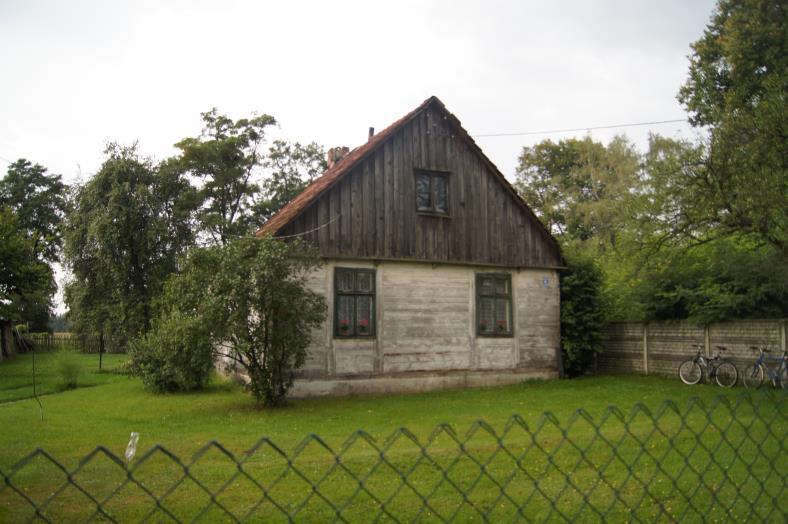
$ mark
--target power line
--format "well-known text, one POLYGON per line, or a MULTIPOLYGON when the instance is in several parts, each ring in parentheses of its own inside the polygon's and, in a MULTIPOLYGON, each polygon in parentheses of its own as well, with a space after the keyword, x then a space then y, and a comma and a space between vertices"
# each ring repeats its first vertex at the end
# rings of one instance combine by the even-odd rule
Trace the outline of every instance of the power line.
MULTIPOLYGON (((491 137, 523 136, 560 133, 619 128, 676 123, 688 121, 684 118, 682 119, 676 119, 657 121, 619 124, 599 126, 592 126, 575 128, 520 132, 502 133, 477 134, 472 135, 474 138, 491 137)), ((0 159, 6 162, 11 165, 13 162, 4 157, 0 156, 0 159)))
POLYGON ((326 227, 340 218, 341 218, 341 214, 331 220, 312 229, 299 233, 288 235, 278 235, 273 238, 282 239, 303 236, 308 234, 319 230, 326 227))
POLYGON ((472 135, 475 137, 494 137, 517 136, 560 133, 567 132, 588 131, 592 130, 607 129, 629 127, 665 124, 671 123, 686 122, 686 119, 671 119, 673 120, 653 121, 647 122, 631 123, 611 125, 585 127, 569 129, 558 129, 538 131, 503 133, 480 134, 472 135))

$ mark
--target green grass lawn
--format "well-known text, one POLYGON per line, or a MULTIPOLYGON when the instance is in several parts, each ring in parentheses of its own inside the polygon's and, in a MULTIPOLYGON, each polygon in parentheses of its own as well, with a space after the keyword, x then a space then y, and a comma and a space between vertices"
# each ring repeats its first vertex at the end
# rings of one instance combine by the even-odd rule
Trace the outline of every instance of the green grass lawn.
POLYGON ((24 354, 0 363, 0 403, 33 397, 33 368, 35 356, 35 373, 36 391, 39 396, 64 391, 61 367, 73 360, 80 370, 77 379, 77 387, 90 387, 105 384, 119 378, 115 372, 126 359, 126 354, 102 354, 101 370, 99 368, 99 354, 83 354, 67 352, 63 353, 52 353, 24 354))
MULTIPOLYGON (((142 487, 128 483, 102 507, 114 518, 125 521, 139 519, 154 511, 153 521, 167 520, 168 512, 189 521, 207 506, 206 521, 232 520, 191 478, 175 486, 184 470, 160 451, 141 461, 153 444, 160 444, 187 462, 211 440, 220 441, 250 476, 237 478, 214 500, 240 518, 256 507, 250 520, 286 521, 286 512, 299 521, 322 521, 340 518, 350 521, 442 520, 453 516, 458 521, 505 520, 523 516, 536 520, 598 520, 602 514, 616 520, 681 520, 757 518, 782 522, 787 510, 784 396, 758 394, 753 402, 743 402, 740 389, 725 391, 709 385, 686 387, 674 378, 612 376, 533 382, 497 388, 358 398, 298 400, 279 410, 261 410, 238 385, 216 378, 205 392, 153 396, 134 378, 111 372, 96 372, 96 355, 85 356, 85 387, 42 396, 43 421, 37 403, 31 399, 0 402, 0 473, 9 475, 15 462, 40 446, 72 472, 98 444, 122 458, 131 431, 141 434, 132 476, 158 497, 172 490, 158 510, 142 487), (664 407, 666 398, 682 408, 680 414, 664 407), (362 428, 373 441, 350 435, 362 428), (473 423, 483 419, 495 435, 473 423), (268 437, 275 447, 267 442, 255 448, 261 437, 268 437), (721 394, 733 408, 715 400, 721 394), (651 411, 632 410, 637 403, 651 411), (581 407, 591 422, 576 413, 581 407)), ((38 504, 58 492, 43 514, 54 521, 81 520, 95 512, 97 506, 72 486, 57 492, 66 475, 39 456, 11 476, 12 483, 38 504)), ((73 478, 100 502, 127 478, 125 470, 103 455, 97 455, 73 478)), ((189 472, 213 493, 239 472, 235 462, 213 447, 200 456, 189 472)), ((20 494, 2 486, 0 476, 0 521, 31 518, 33 512, 20 494)), ((20 384, 31 361, 25 356, 0 366, 0 398, 11 399, 12 384, 20 384)), ((56 392, 57 372, 42 354, 37 363, 56 392)), ((109 368, 122 362, 112 356, 109 368)))

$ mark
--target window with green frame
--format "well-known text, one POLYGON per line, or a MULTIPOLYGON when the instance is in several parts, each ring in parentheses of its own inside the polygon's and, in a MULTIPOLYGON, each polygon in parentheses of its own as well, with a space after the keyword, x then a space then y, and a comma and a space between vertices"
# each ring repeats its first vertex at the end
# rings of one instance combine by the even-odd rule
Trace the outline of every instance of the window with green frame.
POLYGON ((511 275, 499 273, 476 274, 477 336, 506 337, 513 335, 512 320, 512 304, 511 275))
POLYGON ((375 336, 375 270, 351 268, 335 268, 335 297, 334 336, 339 337, 370 338, 375 336))

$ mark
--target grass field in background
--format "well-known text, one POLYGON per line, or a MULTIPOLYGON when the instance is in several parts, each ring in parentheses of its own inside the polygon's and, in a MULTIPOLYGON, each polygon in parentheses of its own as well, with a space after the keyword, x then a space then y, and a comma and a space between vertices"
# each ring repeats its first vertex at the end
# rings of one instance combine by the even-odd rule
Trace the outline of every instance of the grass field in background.
POLYGON ((66 352, 28 354, 16 356, 0 363, 0 403, 33 397, 33 366, 35 357, 35 372, 36 392, 40 395, 46 395, 64 390, 60 368, 64 361, 73 361, 80 369, 77 378, 77 387, 91 387, 115 381, 119 378, 116 372, 118 368, 127 359, 125 354, 102 354, 101 370, 99 367, 99 355, 66 352))
MULTIPOLYGON (((336 520, 338 507, 346 521, 437 519, 452 517, 460 521, 503 520, 519 517, 518 506, 531 518, 598 520, 602 514, 614 519, 741 519, 751 515, 780 522, 788 509, 785 499, 786 472, 784 395, 757 395, 755 405, 745 402, 733 411, 723 403, 710 416, 690 399, 697 396, 707 409, 720 394, 736 407, 742 389, 724 390, 710 385, 684 386, 675 378, 616 376, 531 382, 505 387, 357 398, 299 399, 278 410, 259 409, 239 385, 216 378, 204 392, 156 396, 146 391, 138 380, 118 373, 87 371, 93 386, 42 396, 43 420, 33 399, 0 403, 0 427, 13 429, 0 432, 0 471, 8 475, 12 465, 34 449, 41 446, 71 471, 99 444, 122 458, 131 431, 140 432, 137 461, 155 444, 161 444, 186 462, 211 440, 218 440, 281 507, 277 508, 250 479, 240 478, 215 499, 240 518, 257 505, 253 520, 286 520, 283 511, 302 521, 336 520), (361 427, 374 441, 357 438, 343 451, 348 437, 361 427), (480 419, 488 423, 495 436, 479 428, 469 437, 467 431, 480 419), (264 435, 292 460, 290 464, 271 445, 253 446, 264 435), (667 398, 682 408, 681 415, 661 408, 667 398), (331 452, 314 439, 303 443, 308 434, 318 434, 331 452), (403 432, 387 441, 401 427, 407 427, 418 444, 403 432), (511 421, 516 413, 528 429, 511 421), (631 411, 637 403, 651 411, 631 411), (591 420, 575 414, 581 407, 591 420), (380 500, 390 513, 380 514, 380 500), (435 430, 443 422, 453 429, 435 430), (342 454, 339 467, 334 453, 342 454), (312 492, 315 483, 322 496, 312 492)), ((164 500, 163 508, 188 521, 209 505, 208 521, 229 519, 197 484, 186 479, 164 500)), ((38 505, 54 492, 66 475, 39 457, 11 477, 38 505)), ((134 476, 159 497, 183 475, 183 470, 159 452, 134 467, 134 476)), ((125 480, 125 470, 100 455, 74 479, 101 500, 125 480)), ((190 472, 213 492, 239 471, 235 463, 215 448, 202 455, 190 472)), ((134 521, 156 507, 140 487, 128 484, 103 507, 115 518, 134 521)), ((49 505, 45 514, 54 520, 80 520, 96 509, 78 490, 70 486, 49 505)), ((7 489, 0 491, 0 521, 31 517, 32 511, 20 495, 7 489)), ((0 364, 0 395, 5 391, 6 378, 23 376, 24 359, 0 364)), ((167 520, 167 512, 159 508, 152 520, 167 520)), ((46 355, 39 355, 41 369, 47 369, 46 355)), ((113 356, 109 368, 122 363, 113 356)))

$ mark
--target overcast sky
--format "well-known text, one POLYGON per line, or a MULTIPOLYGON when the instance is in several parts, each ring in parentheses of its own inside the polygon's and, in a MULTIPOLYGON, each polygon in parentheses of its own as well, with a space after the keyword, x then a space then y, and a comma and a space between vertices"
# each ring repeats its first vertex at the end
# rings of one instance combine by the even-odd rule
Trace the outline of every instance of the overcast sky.
MULTIPOLYGON (((713 10, 713 1, 501 1, 269 2, 135 1, 131 2, 0 0, 0 156, 7 162, 23 156, 71 179, 92 175, 101 163, 105 141, 139 142, 143 153, 161 159, 173 153, 172 143, 200 133, 200 113, 214 106, 235 119, 255 112, 273 114, 281 124, 275 135, 288 139, 354 147, 364 142, 370 125, 379 130, 411 110, 430 95, 437 95, 473 135, 571 128, 682 118, 684 113, 675 96, 686 75, 690 43, 699 38, 713 10)), ((543 139, 584 136, 585 132, 535 136, 477 138, 477 142, 507 176, 512 176, 520 149, 543 139)), ((590 132, 594 138, 606 141, 617 132, 624 132, 643 147, 649 129, 672 136, 692 136, 686 123, 590 132)))

